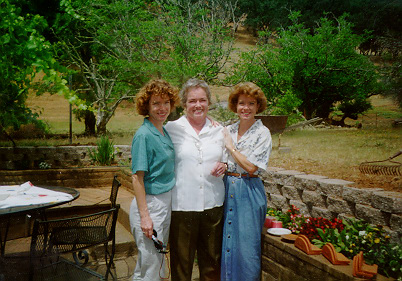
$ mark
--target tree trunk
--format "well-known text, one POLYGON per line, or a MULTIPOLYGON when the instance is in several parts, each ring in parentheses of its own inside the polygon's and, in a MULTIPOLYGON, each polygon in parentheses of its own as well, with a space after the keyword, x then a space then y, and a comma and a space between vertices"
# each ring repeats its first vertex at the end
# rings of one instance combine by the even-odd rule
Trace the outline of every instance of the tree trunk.
POLYGON ((104 122, 100 122, 96 127, 97 127, 97 135, 99 136, 106 135, 107 129, 106 124, 108 123, 104 122))
POLYGON ((106 107, 106 106, 98 108, 97 113, 96 120, 97 136, 106 135, 107 131, 107 124, 113 114, 108 111, 106 107))
POLYGON ((96 135, 96 129, 95 131, 96 125, 96 118, 94 113, 90 111, 86 111, 85 114, 84 118, 85 128, 85 135, 94 136, 96 135))
POLYGON ((4 134, 7 138, 7 139, 11 141, 13 145, 13 147, 16 147, 16 144, 14 140, 7 132, 4 127, 0 124, 0 129, 1 129, 0 131, 4 133, 4 134))

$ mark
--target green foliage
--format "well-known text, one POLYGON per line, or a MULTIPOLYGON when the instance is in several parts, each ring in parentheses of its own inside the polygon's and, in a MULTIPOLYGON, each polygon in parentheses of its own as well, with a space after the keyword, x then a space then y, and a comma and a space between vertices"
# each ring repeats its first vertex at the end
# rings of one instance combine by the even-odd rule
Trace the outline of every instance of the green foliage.
POLYGON ((302 101, 295 95, 289 91, 288 92, 281 96, 276 100, 276 105, 270 108, 268 108, 269 114, 276 115, 288 115, 287 126, 300 122, 304 119, 301 112, 297 109, 302 103, 302 101))
POLYGON ((74 77, 74 84, 82 99, 86 100, 88 105, 93 104, 97 111, 97 134, 106 134, 106 126, 120 102, 134 97, 139 88, 151 78, 163 78, 177 85, 181 84, 190 77, 199 77, 211 82, 221 72, 231 48, 233 37, 225 19, 216 15, 216 11, 205 2, 201 1, 186 2, 168 1, 155 1, 151 3, 144 0, 127 1, 87 0, 73 0, 72 2, 62 1, 64 12, 59 13, 53 28, 59 41, 57 45, 59 59, 63 60, 65 64, 72 64, 78 70, 74 77))
MULTIPOLYGON (((191 77, 197 77, 205 80, 208 82, 217 79, 218 75, 222 70, 231 51, 234 40, 233 32, 228 26, 230 18, 228 18, 229 12, 224 5, 213 6, 214 3, 209 3, 205 1, 184 1, 180 4, 175 1, 163 1, 167 4, 161 4, 160 7, 164 13, 159 15, 158 29, 164 28, 163 32, 166 36, 166 41, 169 52, 166 53, 167 57, 161 63, 163 75, 170 80, 176 81, 180 84, 191 77)), ((220 1, 214 1, 215 4, 220 1)))
POLYGON ((385 84, 384 90, 382 94, 385 96, 390 97, 397 102, 400 109, 402 109, 402 56, 398 56, 395 60, 385 57, 386 63, 382 70, 382 79, 385 84))
POLYGON ((43 161, 39 163, 39 169, 49 169, 51 168, 51 164, 50 164, 45 161, 43 161))
POLYGON ((68 89, 66 85, 66 81, 60 76, 60 72, 66 71, 54 59, 51 45, 42 34, 43 34, 47 27, 47 22, 42 16, 35 14, 24 13, 19 6, 11 4, 17 1, 0 0, 0 101, 0 130, 4 132, 10 127, 17 129, 23 124, 33 123, 37 123, 38 114, 34 114, 25 104, 30 89, 36 89, 34 81, 36 74, 43 72, 42 83, 52 88, 53 92, 65 95, 68 98, 73 101, 73 94, 68 89))
POLYGON ((345 244, 346 238, 346 231, 344 228, 340 233, 339 230, 335 228, 335 229, 332 228, 324 230, 320 228, 316 228, 319 235, 320 239, 313 239, 312 242, 321 249, 325 244, 329 243, 333 244, 336 251, 339 252, 348 251, 348 248, 346 242, 345 244))
POLYGON ((353 34, 350 23, 346 21, 345 16, 338 18, 336 22, 324 17, 320 21, 313 34, 310 34, 308 29, 298 21, 301 15, 298 11, 290 14, 292 24, 288 28, 280 31, 276 38, 272 39, 273 34, 266 32, 260 32, 260 43, 255 51, 242 54, 240 62, 236 64, 229 81, 233 83, 246 80, 256 82, 263 90, 272 106, 281 105, 285 112, 302 112, 307 119, 315 117, 328 118, 333 107, 336 106, 343 111, 345 117, 354 117, 369 108, 368 97, 378 92, 379 86, 378 81, 379 77, 373 64, 362 55, 358 54, 355 49, 364 39, 360 36, 353 34))
POLYGON ((105 165, 106 166, 111 164, 114 159, 115 154, 114 150, 114 146, 113 142, 111 142, 107 136, 101 136, 101 138, 97 140, 97 149, 90 149, 88 150, 90 159, 91 159, 93 163, 97 163, 101 165, 105 165))
POLYGON ((237 120, 238 116, 233 112, 226 107, 222 105, 221 101, 218 95, 216 95, 216 103, 214 104, 214 108, 210 108, 209 114, 217 121, 223 124, 225 124, 231 121, 232 120, 237 120))
POLYGON ((17 129, 20 125, 29 123, 34 121, 39 115, 33 114, 31 110, 25 106, 25 102, 32 79, 40 68, 45 66, 52 61, 51 54, 49 50, 50 46, 40 34, 42 29, 46 26, 46 22, 38 15, 25 17, 21 16, 21 10, 8 1, 0 0, 0 78, 0 128, 3 130, 11 126, 17 129))
POLYGON ((367 30, 373 30, 374 36, 382 36, 386 35, 399 37, 401 33, 402 19, 402 5, 400 1, 375 0, 337 0, 336 2, 325 0, 314 1, 294 0, 241 0, 239 4, 239 13, 246 13, 248 16, 246 20, 247 25, 257 30, 262 30, 268 27, 272 29, 287 27, 292 24, 288 17, 290 11, 301 11, 303 15, 301 19, 309 29, 313 30, 317 23, 320 19, 323 11, 330 13, 336 17, 340 17, 344 13, 350 14, 351 21, 354 25, 354 31, 361 35, 367 30))
POLYGON ((363 251, 365 260, 370 264, 374 263, 379 266, 379 271, 387 276, 391 276, 395 278, 402 277, 402 243, 396 244, 390 243, 390 237, 385 232, 382 226, 373 226, 362 220, 349 219, 343 222, 346 224, 345 230, 347 234, 344 240, 348 248, 342 253, 346 256, 350 258, 362 251, 363 251))

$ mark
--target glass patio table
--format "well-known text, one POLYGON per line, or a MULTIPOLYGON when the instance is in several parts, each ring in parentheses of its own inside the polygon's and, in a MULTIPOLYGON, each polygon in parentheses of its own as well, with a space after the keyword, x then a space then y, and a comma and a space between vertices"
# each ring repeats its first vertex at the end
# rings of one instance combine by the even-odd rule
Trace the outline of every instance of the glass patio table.
POLYGON ((4 257, 7 239, 11 218, 21 215, 30 215, 33 219, 40 218, 45 219, 45 210, 57 206, 71 202, 78 198, 80 194, 79 191, 72 188, 57 186, 42 186, 38 187, 33 185, 29 182, 21 185, 0 186, 0 221, 5 224, 4 233, 0 230, 0 253, 1 257, 4 257))

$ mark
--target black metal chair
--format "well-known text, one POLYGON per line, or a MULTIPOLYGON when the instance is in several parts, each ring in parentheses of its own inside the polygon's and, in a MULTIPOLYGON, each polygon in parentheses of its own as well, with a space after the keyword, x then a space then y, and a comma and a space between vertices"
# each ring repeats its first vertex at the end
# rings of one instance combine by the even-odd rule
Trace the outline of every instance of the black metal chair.
MULTIPOLYGON (((117 179, 117 175, 115 175, 113 179, 111 191, 109 198, 112 207, 116 206, 117 196, 119 188, 121 185, 120 181, 117 179)), ((94 205, 98 205, 102 203, 108 199, 108 198, 106 198, 102 200, 94 204, 94 205)))
POLYGON ((30 253, 30 280, 66 280, 70 281, 87 280, 107 280, 109 275, 113 276, 111 271, 115 250, 115 231, 118 213, 120 206, 116 205, 115 207, 108 210, 83 216, 64 219, 43 221, 37 219, 34 223, 30 253), (105 257, 107 269, 104 277, 96 272, 69 261, 61 257, 61 254, 74 252, 104 244, 105 257), (109 252, 108 242, 112 242, 111 252, 109 252))
POLYGON ((117 198, 118 190, 121 185, 120 181, 117 179, 117 175, 115 175, 113 179, 112 187, 110 197, 111 206, 114 207, 116 206, 116 202, 117 198))
MULTIPOLYGON (((112 186, 109 198, 110 202, 112 208, 116 207, 117 197, 118 192, 119 188, 121 185, 120 181, 117 179, 117 175, 115 175, 113 179, 112 186)), ((89 255, 85 248, 82 250, 76 251, 72 253, 75 263, 81 266, 86 265, 89 259, 89 255)), ((112 242, 112 251, 111 256, 114 256, 115 252, 115 238, 112 242)), ((95 204, 96 205, 97 205, 107 200, 107 198, 95 204)), ((115 266, 114 265, 112 260, 111 266, 115 266)), ((112 277, 114 278, 113 274, 112 277)), ((111 271, 110 274, 112 274, 111 271)))

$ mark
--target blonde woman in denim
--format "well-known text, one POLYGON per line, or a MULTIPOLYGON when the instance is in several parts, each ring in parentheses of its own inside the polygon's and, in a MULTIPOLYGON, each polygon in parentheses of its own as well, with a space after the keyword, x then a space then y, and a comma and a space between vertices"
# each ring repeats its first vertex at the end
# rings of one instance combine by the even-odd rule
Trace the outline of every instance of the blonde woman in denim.
POLYGON ((267 206, 266 197, 263 183, 259 176, 267 167, 272 145, 269 129, 264 126, 261 121, 256 119, 255 115, 263 111, 266 107, 266 98, 261 89, 253 83, 248 82, 237 85, 229 96, 229 109, 238 115, 239 121, 224 129, 224 138, 226 149, 230 154, 228 158, 228 169, 224 178, 225 188, 224 221, 221 267, 221 281, 249 281, 260 280, 261 270, 261 234, 265 218, 267 206))

